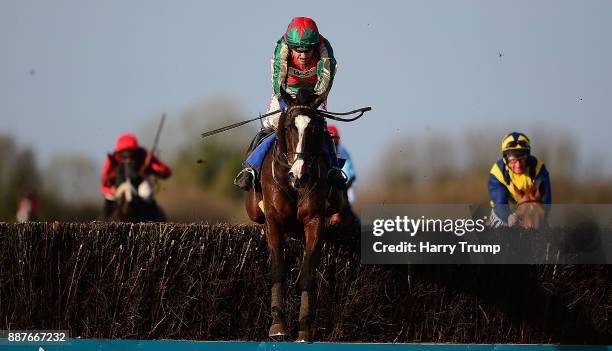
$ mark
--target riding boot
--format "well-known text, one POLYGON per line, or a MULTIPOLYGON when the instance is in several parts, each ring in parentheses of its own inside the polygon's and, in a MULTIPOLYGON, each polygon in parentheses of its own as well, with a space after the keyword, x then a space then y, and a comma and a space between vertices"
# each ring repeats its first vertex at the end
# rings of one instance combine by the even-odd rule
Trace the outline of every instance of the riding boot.
POLYGON ((324 136, 325 143, 325 147, 327 147, 330 154, 330 169, 327 176, 330 184, 337 189, 342 190, 346 189, 347 181, 347 177, 344 173, 339 166, 335 145, 331 136, 329 133, 325 133, 325 138, 324 136))
POLYGON ((255 177, 256 179, 256 174, 254 169, 250 167, 246 167, 240 171, 234 180, 234 185, 245 191, 250 190, 254 185, 255 177))
POLYGON ((274 131, 270 129, 262 129, 257 134, 251 143, 249 150, 249 156, 243 165, 244 167, 238 174, 234 180, 234 184, 241 189, 247 191, 251 189, 255 184, 256 178, 264 158, 272 143, 275 139, 273 135, 274 131))

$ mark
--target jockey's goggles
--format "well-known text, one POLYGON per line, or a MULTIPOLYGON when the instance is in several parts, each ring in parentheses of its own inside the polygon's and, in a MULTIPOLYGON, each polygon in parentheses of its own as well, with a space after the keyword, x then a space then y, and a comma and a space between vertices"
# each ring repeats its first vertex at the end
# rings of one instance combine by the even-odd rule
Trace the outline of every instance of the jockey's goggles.
POLYGON ((523 163, 527 160, 528 156, 526 155, 522 155, 524 156, 516 157, 510 156, 507 158, 507 162, 508 164, 512 164, 518 162, 523 163))
POLYGON ((307 53, 313 50, 315 48, 313 47, 291 47, 291 51, 292 50, 298 53, 307 53))
POLYGON ((119 157, 120 155, 121 160, 125 161, 129 161, 135 158, 135 149, 127 149, 119 152, 119 157))
POLYGON ((506 149, 517 148, 515 147, 519 146, 522 148, 529 148, 529 144, 527 141, 523 140, 520 140, 516 141, 509 141, 505 146, 506 149))

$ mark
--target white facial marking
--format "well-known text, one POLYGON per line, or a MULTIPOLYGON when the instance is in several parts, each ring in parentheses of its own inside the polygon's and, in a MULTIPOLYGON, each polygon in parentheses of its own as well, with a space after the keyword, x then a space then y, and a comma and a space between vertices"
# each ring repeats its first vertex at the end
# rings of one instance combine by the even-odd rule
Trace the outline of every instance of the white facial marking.
POLYGON ((293 163, 293 164, 290 170, 290 171, 296 178, 297 179, 301 178, 301 172, 304 162, 302 159, 300 159, 293 163))
MULTIPOLYGON (((295 118, 294 123, 298 131, 298 143, 296 149, 296 153, 301 153, 303 146, 303 141, 304 133, 308 125, 311 120, 309 116, 299 115, 295 118)), ((301 178, 301 172, 304 162, 302 159, 297 160, 298 155, 296 154, 294 157, 294 162, 291 168, 290 172, 292 172, 297 179, 301 178)))

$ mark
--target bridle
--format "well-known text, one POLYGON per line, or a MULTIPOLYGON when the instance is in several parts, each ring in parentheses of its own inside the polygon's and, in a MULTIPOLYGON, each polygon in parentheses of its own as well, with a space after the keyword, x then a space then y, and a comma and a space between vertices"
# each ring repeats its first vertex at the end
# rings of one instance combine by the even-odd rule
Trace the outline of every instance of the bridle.
MULTIPOLYGON (((314 181, 308 187, 297 190, 297 199, 298 205, 310 196, 318 184, 321 177, 321 163, 318 159, 322 156, 322 152, 304 152, 288 151, 280 152, 278 146, 273 149, 272 168, 272 180, 290 197, 295 199, 295 194, 288 186, 281 184, 276 177, 275 166, 277 164, 286 170, 290 169, 294 163, 301 159, 311 167, 316 164, 316 177, 313 177, 314 181), (292 162, 292 156, 296 156, 292 162)), ((284 129, 283 133, 283 137, 287 137, 285 133, 289 132, 289 127, 292 125, 286 122, 288 118, 294 111, 299 109, 308 110, 311 118, 322 118, 319 114, 320 111, 306 105, 293 105, 283 112, 285 116, 283 125, 278 127, 284 129)), ((279 138, 277 142, 285 143, 286 141, 279 138)), ((325 128, 324 118, 321 128, 325 128)), ((288 146, 285 144, 285 148, 288 146)))
MULTIPOLYGON (((287 151, 280 153, 275 150, 274 159, 281 165, 286 168, 291 168, 296 161, 300 159, 306 162, 312 163, 322 156, 322 152, 305 152, 287 151), (290 156, 295 156, 294 160, 291 162, 292 157, 290 156)), ((286 123, 287 116, 291 116, 292 111, 301 109, 310 111, 313 118, 320 118, 320 111, 307 105, 293 105, 284 111, 286 117, 284 125, 282 127, 285 133, 289 131, 290 124, 286 123)), ((284 139, 282 142, 285 143, 284 139)), ((323 122, 323 127, 325 124, 323 122)))

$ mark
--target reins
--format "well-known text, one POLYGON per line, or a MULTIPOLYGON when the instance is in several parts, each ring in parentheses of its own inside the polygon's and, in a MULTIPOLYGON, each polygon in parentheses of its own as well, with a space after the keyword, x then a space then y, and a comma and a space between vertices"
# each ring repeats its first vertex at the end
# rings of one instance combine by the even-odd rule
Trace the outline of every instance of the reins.
POLYGON ((337 112, 321 111, 317 111, 318 115, 322 116, 322 117, 342 122, 351 122, 356 120, 362 117, 364 113, 373 109, 370 107, 364 107, 362 108, 347 112, 337 112), (356 113, 360 114, 352 118, 342 118, 336 116, 351 115, 356 113))
MULTIPOLYGON (((346 112, 334 112, 315 110, 317 115, 326 118, 342 122, 352 122, 362 117, 365 112, 372 110, 372 107, 365 107, 346 112), (343 116, 350 115, 358 113, 360 114, 352 118, 342 118, 337 116, 343 116)), ((295 105, 285 109, 279 109, 254 118, 239 122, 209 131, 201 133, 201 137, 204 138, 223 132, 230 130, 254 121, 282 112, 287 112, 297 108, 306 108, 313 109, 309 106, 301 105, 295 105)))

